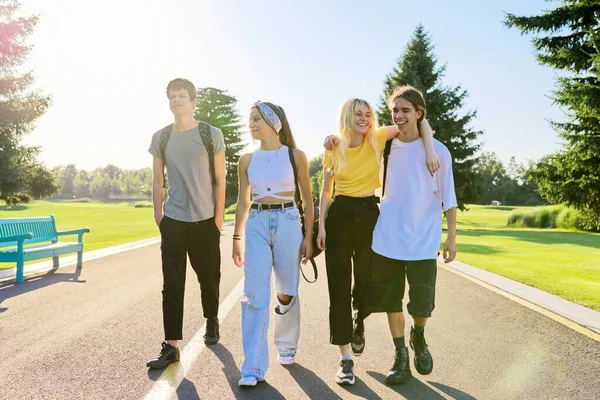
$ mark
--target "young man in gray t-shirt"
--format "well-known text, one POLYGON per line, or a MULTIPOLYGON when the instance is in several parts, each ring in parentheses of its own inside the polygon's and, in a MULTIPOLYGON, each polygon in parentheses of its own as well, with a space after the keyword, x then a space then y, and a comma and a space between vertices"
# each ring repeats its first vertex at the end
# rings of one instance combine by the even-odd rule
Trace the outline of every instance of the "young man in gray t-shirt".
POLYGON ((196 89, 190 81, 176 78, 167 85, 167 95, 174 120, 166 146, 161 149, 162 129, 153 135, 149 151, 153 157, 153 194, 154 216, 161 234, 161 245, 163 278, 162 303, 165 338, 159 356, 146 364, 151 368, 164 368, 170 364, 179 361, 180 356, 177 344, 182 337, 183 310, 187 255, 200 283, 203 312, 207 322, 204 342, 208 345, 217 343, 219 339, 219 323, 218 318, 220 271, 220 230, 223 225, 225 193, 225 148, 222 130, 210 126, 210 132, 214 149, 214 186, 210 169, 208 152, 200 132, 199 123, 193 117, 196 104, 196 89), (169 184, 166 200, 164 198, 164 166, 169 184))

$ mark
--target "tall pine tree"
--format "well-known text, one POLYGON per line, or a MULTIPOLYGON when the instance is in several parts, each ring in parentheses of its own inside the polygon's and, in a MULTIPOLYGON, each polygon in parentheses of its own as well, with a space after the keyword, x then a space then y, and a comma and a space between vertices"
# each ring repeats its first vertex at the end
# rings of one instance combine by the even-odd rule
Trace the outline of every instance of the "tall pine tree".
POLYGON ((18 191, 27 189, 27 180, 35 174, 35 169, 40 166, 36 163, 35 159, 39 151, 37 147, 27 146, 21 143, 24 136, 33 130, 35 120, 41 116, 49 106, 50 98, 41 94, 31 88, 34 81, 32 72, 23 72, 23 64, 31 48, 26 42, 27 37, 31 34, 38 20, 36 16, 20 17, 16 15, 20 5, 18 0, 0 0, 0 172, 0 197, 4 198, 18 191))
POLYGON ((568 72, 567 76, 559 78, 554 97, 556 103, 568 110, 566 122, 552 122, 553 126, 564 142, 564 149, 541 160, 533 173, 542 196, 553 203, 565 203, 574 207, 583 213, 588 228, 600 230, 600 23, 600 2, 596 0, 563 0, 561 6, 544 12, 540 15, 527 17, 508 14, 505 21, 507 26, 518 28, 523 34, 532 33, 536 35, 532 40, 539 63, 568 72))
POLYGON ((467 203, 475 203, 479 196, 480 185, 477 184, 477 176, 474 169, 474 165, 477 160, 476 154, 481 146, 475 141, 482 132, 472 129, 469 125, 476 116, 476 111, 471 111, 461 114, 461 110, 468 93, 459 86, 455 87, 443 86, 441 82, 444 74, 445 67, 437 67, 437 58, 433 52, 434 47, 429 36, 425 31, 423 25, 418 25, 404 53, 399 59, 391 74, 387 76, 384 82, 384 90, 378 110, 378 116, 380 123, 388 125, 393 124, 390 111, 387 104, 387 98, 393 92, 394 88, 405 85, 411 85, 422 92, 425 98, 427 109, 427 118, 435 132, 435 138, 447 146, 453 158, 453 167, 457 197, 460 209, 464 210, 467 203))
POLYGON ((238 187, 238 183, 237 164, 242 151, 245 146, 242 137, 242 131, 243 125, 240 124, 241 117, 235 108, 237 101, 235 97, 228 95, 226 91, 210 87, 208 88, 202 88, 197 90, 197 104, 195 112, 195 118, 206 122, 222 130, 226 147, 225 151, 227 176, 226 177, 226 207, 237 201, 238 187))

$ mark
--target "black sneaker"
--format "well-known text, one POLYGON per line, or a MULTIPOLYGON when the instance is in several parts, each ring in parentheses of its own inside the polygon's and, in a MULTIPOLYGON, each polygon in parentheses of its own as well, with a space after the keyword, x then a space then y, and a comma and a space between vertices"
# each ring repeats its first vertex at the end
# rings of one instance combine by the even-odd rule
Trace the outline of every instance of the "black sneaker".
POLYGON ((394 363, 387 376, 385 382, 389 384, 402 384, 406 382, 412 375, 410 368, 409 358, 408 353, 408 349, 405 347, 400 350, 396 349, 395 359, 394 363))
POLYGON ((347 360, 341 359, 338 370, 335 379, 338 384, 343 385, 353 385, 355 382, 354 368, 354 364, 353 360, 347 360))
POLYGON ((433 368, 433 360, 431 355, 428 349, 424 336, 424 332, 419 334, 411 327, 410 341, 410 345, 414 352, 414 365, 416 370, 422 375, 427 375, 431 373, 433 368))
POLYGON ((219 331, 219 321, 217 317, 207 319, 206 331, 203 337, 205 345, 212 345, 217 344, 220 338, 219 331))
POLYGON ((164 341, 161 345, 162 347, 159 355, 155 358, 147 362, 147 367, 154 369, 162 369, 173 363, 180 361, 180 353, 178 348, 171 345, 164 341))
POLYGON ((355 319, 355 323, 354 326, 352 339, 351 346, 352 353, 356 356, 360 356, 363 352, 365 347, 365 343, 364 322, 362 321, 358 322, 358 319, 355 319))

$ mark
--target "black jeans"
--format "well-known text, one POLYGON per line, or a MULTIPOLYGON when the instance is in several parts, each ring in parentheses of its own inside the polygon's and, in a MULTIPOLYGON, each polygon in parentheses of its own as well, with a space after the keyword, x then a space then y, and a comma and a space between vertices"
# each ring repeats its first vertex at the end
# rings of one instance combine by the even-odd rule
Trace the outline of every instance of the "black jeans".
POLYGON ((353 323, 352 309, 359 311, 359 319, 367 316, 362 310, 371 275, 372 263, 372 252, 371 247, 373 231, 379 215, 376 197, 372 196, 363 198, 358 198, 338 195, 330 206, 326 220, 326 249, 325 253, 329 292, 330 304, 329 320, 330 324, 330 342, 335 345, 344 345, 350 343, 352 339, 353 323), (354 285, 352 288, 352 279, 354 275, 354 285))
POLYGON ((196 222, 184 222, 165 217, 160 222, 163 281, 162 300, 165 340, 182 340, 182 331, 187 255, 200 283, 202 306, 205 319, 217 317, 219 304, 220 264, 220 233, 215 224, 214 218, 196 222))

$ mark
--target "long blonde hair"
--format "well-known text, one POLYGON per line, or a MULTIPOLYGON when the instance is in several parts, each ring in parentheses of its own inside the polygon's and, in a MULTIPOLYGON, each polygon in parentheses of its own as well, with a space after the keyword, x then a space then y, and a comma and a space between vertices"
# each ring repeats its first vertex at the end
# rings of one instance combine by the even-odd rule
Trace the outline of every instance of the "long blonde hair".
POLYGON ((371 145, 375 151, 377 164, 380 164, 381 153, 379 151, 375 134, 378 124, 377 116, 370 104, 366 100, 355 98, 351 98, 344 102, 339 109, 338 132, 340 135, 340 141, 335 150, 331 155, 332 157, 330 164, 331 166, 330 171, 337 174, 344 169, 346 162, 346 155, 350 142, 354 124, 354 118, 356 111, 362 108, 367 109, 371 116, 370 126, 365 136, 364 140, 369 140, 371 145))

